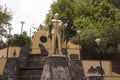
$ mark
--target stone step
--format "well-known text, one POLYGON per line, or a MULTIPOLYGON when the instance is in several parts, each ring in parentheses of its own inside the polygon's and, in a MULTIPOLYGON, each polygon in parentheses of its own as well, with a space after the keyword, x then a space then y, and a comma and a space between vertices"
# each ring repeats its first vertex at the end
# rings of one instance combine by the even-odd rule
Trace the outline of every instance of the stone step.
POLYGON ((70 63, 69 68, 71 75, 72 80, 84 80, 82 79, 86 76, 85 75, 82 62, 81 60, 73 60, 68 63, 70 63))
POLYGON ((24 67, 19 70, 43 70, 43 67, 24 67))

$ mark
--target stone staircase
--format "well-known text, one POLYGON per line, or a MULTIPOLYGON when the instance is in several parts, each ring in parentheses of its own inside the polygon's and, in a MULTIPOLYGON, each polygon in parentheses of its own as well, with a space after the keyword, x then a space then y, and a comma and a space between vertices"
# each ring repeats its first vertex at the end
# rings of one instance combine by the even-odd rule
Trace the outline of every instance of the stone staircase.
POLYGON ((83 79, 85 76, 83 67, 82 62, 81 60, 73 60, 69 62, 69 68, 71 76, 71 80, 83 80, 83 79))
POLYGON ((5 79, 6 80, 38 80, 38 79, 40 80, 40 78, 43 68, 43 61, 45 60, 43 60, 45 56, 42 56, 38 54, 39 55, 31 55, 29 54, 29 50, 23 47, 20 52, 19 58, 14 57, 12 58, 8 58, 6 62, 5 68, 3 74, 3 80, 5 79))
POLYGON ((20 76, 22 76, 22 80, 29 80, 27 79, 32 80, 30 79, 34 80, 38 80, 39 79, 40 80, 40 78, 43 68, 43 62, 42 58, 39 58, 42 56, 36 55, 31 55, 33 56, 29 56, 29 57, 26 61, 25 63, 24 60, 19 63, 21 63, 20 70, 20 76))
MULTIPOLYGON (((23 49, 22 47, 21 52, 19 56, 19 58, 8 58, 6 64, 5 69, 3 75, 5 80, 39 80, 41 79, 41 75, 43 70, 44 62, 46 56, 44 56, 40 54, 29 54, 29 51, 24 48, 23 49)), ((69 65, 68 65, 71 77, 71 80, 82 80, 82 79, 84 76, 84 72, 82 64, 82 61, 80 60, 73 60, 68 62, 69 65)), ((66 50, 62 51, 66 53, 66 50)))
POLYGON ((18 64, 18 59, 16 58, 8 58, 6 62, 5 68, 3 74, 5 80, 13 79, 16 80, 15 77, 16 76, 18 75, 19 71, 18 67, 19 69, 18 64))
POLYGON ((40 80, 40 77, 43 69, 43 65, 44 57, 46 56, 42 56, 39 54, 35 54, 31 55, 31 54, 26 55, 22 55, 23 53, 22 51, 19 61, 20 59, 19 63, 20 61, 20 72, 19 77, 20 75, 20 80, 40 80))

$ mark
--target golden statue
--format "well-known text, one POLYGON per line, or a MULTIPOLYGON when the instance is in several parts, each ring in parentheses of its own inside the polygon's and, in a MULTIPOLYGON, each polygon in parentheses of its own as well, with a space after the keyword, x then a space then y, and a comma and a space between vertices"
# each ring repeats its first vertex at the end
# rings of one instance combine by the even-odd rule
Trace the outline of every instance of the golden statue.
POLYGON ((48 32, 49 30, 48 34, 49 32, 48 36, 50 37, 51 35, 52 44, 52 48, 51 53, 53 54, 57 54, 62 55, 63 54, 61 48, 62 42, 63 32, 64 26, 62 21, 60 20, 59 19, 59 15, 57 12, 54 16, 54 19, 51 19, 49 23, 49 27, 48 32))

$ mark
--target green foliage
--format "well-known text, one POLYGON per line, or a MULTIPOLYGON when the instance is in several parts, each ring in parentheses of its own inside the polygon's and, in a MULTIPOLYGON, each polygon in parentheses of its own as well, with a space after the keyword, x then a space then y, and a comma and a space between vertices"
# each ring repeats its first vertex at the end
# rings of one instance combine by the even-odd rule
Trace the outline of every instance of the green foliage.
MULTIPOLYGON (((83 40, 84 50, 85 48, 86 52, 91 53, 96 53, 95 47, 96 49, 97 45, 93 45, 95 44, 95 41, 93 41, 97 38, 101 38, 101 43, 98 48, 100 52, 105 54, 110 53, 108 54, 119 53, 117 52, 118 44, 120 44, 120 34, 119 36, 120 30, 119 31, 120 21, 120 10, 116 8, 110 4, 105 0, 101 0, 95 1, 91 4, 87 2, 85 2, 84 0, 80 0, 82 1, 81 6, 76 6, 77 8, 81 10, 82 11, 77 11, 79 12, 75 14, 79 16, 75 18, 74 21, 75 28, 76 30, 80 29, 81 30, 81 34, 80 34, 82 42, 83 40), (93 50, 94 48, 94 52, 89 50, 93 50)), ((113 58, 112 56, 111 58, 113 58)))
POLYGON ((0 49, 2 49, 6 47, 7 46, 5 42, 4 44, 4 42, 1 38, 0 43, 0 49))
POLYGON ((9 41, 8 41, 10 46, 22 46, 20 47, 25 46, 30 46, 31 44, 31 38, 27 36, 27 33, 26 32, 22 32, 24 33, 19 35, 17 34, 16 34, 12 37, 11 37, 9 41))
POLYGON ((115 7, 120 8, 120 0, 106 0, 109 2, 115 6, 115 7))
POLYGON ((43 25, 40 24, 39 28, 38 27, 38 31, 39 29, 44 30, 47 30, 47 27, 43 25))
MULTIPOLYGON (((82 42, 83 49, 85 53, 92 54, 92 55, 97 53, 97 50, 99 50, 99 52, 106 55, 110 55, 110 54, 113 55, 115 53, 120 53, 120 52, 117 51, 118 45, 119 44, 120 44, 120 24, 120 9, 119 9, 115 7, 111 4, 109 3, 105 0, 70 0, 57 0, 59 1, 55 2, 51 5, 51 9, 53 12, 54 13, 58 12, 60 14, 60 18, 65 24, 67 21, 68 25, 68 26, 65 31, 66 37, 66 39, 75 35, 76 35, 75 31, 71 30, 71 26, 72 27, 76 30, 81 30, 80 37, 80 38, 82 42), (100 45, 98 45, 95 43, 95 39, 97 38, 101 38, 101 42, 100 45)), ((48 23, 49 19, 49 14, 47 14, 46 23, 48 23)), ((108 59, 108 58, 104 58, 103 56, 104 59, 108 59)), ((109 60, 110 58, 110 56, 109 56, 109 60)), ((111 56, 111 57, 112 59, 113 57, 111 56)), ((96 59, 98 59, 97 57, 96 59)))
POLYGON ((1 36, 5 36, 4 32, 5 34, 7 31, 5 27, 6 25, 10 26, 11 25, 9 21, 12 19, 12 14, 11 16, 10 12, 7 12, 7 8, 5 6, 5 8, 1 6, 0 7, 0 34, 1 36))
MULTIPOLYGON (((55 2, 51 5, 51 9, 53 12, 53 14, 58 13, 60 14, 60 19, 64 22, 62 23, 67 23, 68 25, 66 29, 65 30, 65 35, 66 33, 65 37, 67 37, 64 39, 69 39, 69 37, 71 37, 75 35, 75 33, 72 29, 71 31, 71 27, 73 26, 74 14, 74 9, 75 11, 74 7, 74 3, 73 5, 74 1, 75 0, 57 0, 59 1, 55 2)), ((47 14, 46 21, 47 25, 49 21, 49 16, 50 18, 49 14, 47 14)))

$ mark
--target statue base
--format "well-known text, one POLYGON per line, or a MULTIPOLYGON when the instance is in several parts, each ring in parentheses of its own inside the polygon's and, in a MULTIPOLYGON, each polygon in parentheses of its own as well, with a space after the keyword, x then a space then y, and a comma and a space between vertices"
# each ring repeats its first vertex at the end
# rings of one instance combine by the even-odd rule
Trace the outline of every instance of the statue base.
POLYGON ((41 78, 41 80, 71 80, 69 71, 68 66, 68 62, 67 58, 63 57, 65 56, 59 55, 54 55, 50 56, 45 59, 44 66, 41 78))

